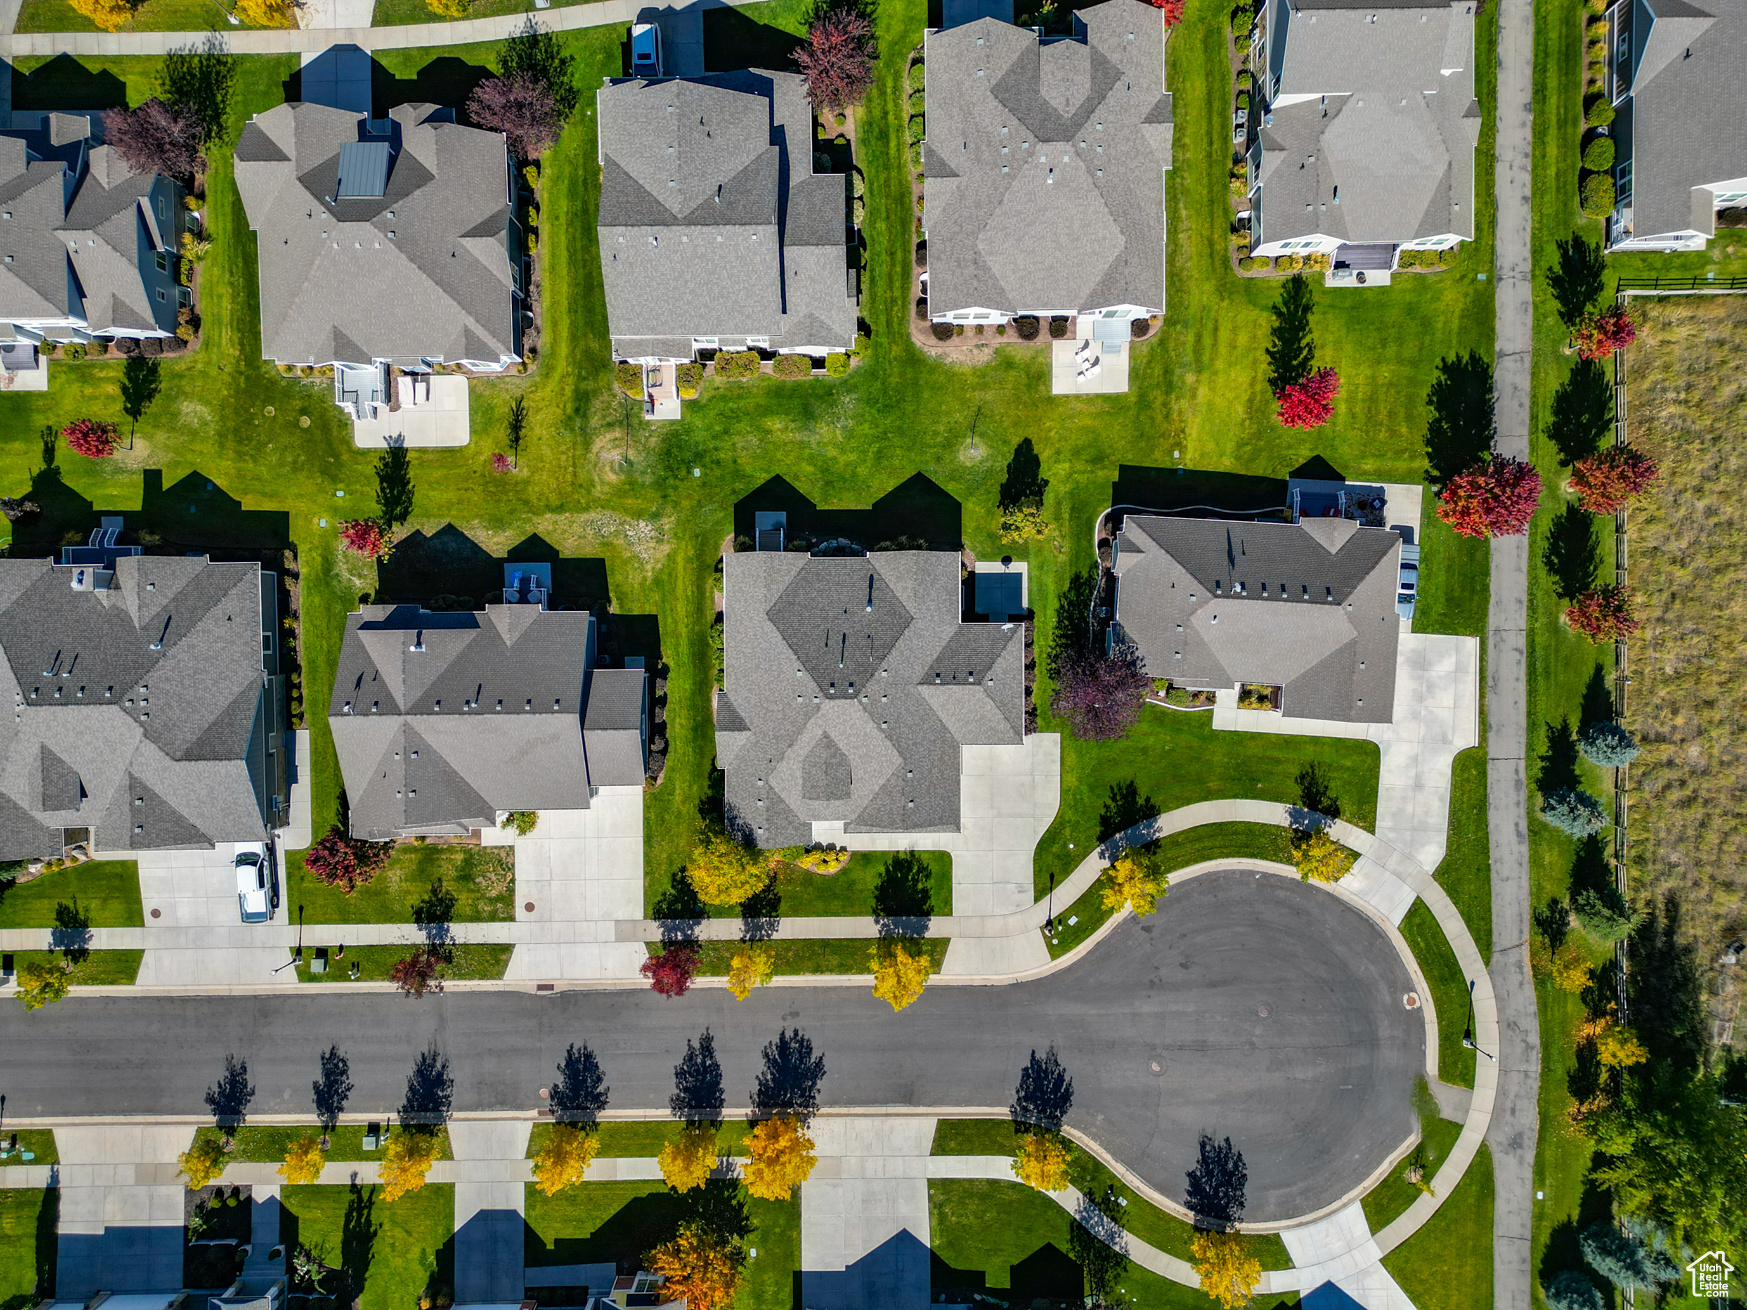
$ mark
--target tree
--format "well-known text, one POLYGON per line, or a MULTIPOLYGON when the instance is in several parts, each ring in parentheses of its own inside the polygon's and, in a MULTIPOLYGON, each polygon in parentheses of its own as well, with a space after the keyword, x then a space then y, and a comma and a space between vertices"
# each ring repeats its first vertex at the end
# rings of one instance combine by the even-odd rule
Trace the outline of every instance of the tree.
POLYGON ((1600 1275, 1616 1286, 1641 1290, 1652 1290, 1666 1280, 1660 1276, 1662 1272, 1643 1245, 1611 1223, 1597 1222, 1584 1230, 1579 1241, 1585 1262, 1600 1275))
POLYGON ((1306 835, 1294 834, 1293 845, 1294 863, 1304 882, 1334 883, 1352 868, 1356 854, 1336 841, 1325 828, 1318 828, 1306 835))
POLYGON ((383 1200, 391 1202, 407 1194, 422 1189, 429 1171, 440 1150, 436 1133, 403 1128, 391 1134, 383 1149, 380 1165, 381 1196, 383 1200))
POLYGON ((1598 766, 1610 768, 1624 767, 1637 757, 1641 748, 1631 733, 1616 723, 1604 721, 1591 724, 1583 729, 1577 742, 1583 755, 1598 766))
POLYGON ((318 1182, 326 1162, 326 1155, 317 1139, 307 1135, 293 1142, 288 1149, 284 1161, 277 1171, 288 1184, 299 1185, 314 1184, 318 1182))
POLYGON ((1654 483, 1659 473, 1657 461, 1627 445, 1612 445, 1577 460, 1572 467, 1571 488, 1578 496, 1581 509, 1594 514, 1613 514, 1624 508, 1630 501, 1654 483))
POLYGON ((182 181, 190 181, 202 167, 198 124, 192 119, 156 96, 144 101, 135 109, 111 109, 104 113, 104 129, 106 139, 133 172, 162 175, 182 181))
POLYGON ((551 1197, 567 1187, 584 1182, 587 1169, 599 1150, 600 1142, 598 1133, 592 1126, 572 1123, 555 1123, 543 1146, 533 1157, 532 1165, 535 1183, 544 1196, 551 1197))
POLYGON ((1115 645, 1108 656, 1086 649, 1075 650, 1062 656, 1050 705, 1051 714, 1067 719, 1076 738, 1093 741, 1122 739, 1137 722, 1146 697, 1152 691, 1152 681, 1142 666, 1140 655, 1134 646, 1124 643, 1115 645))
POLYGON ((743 843, 720 827, 711 825, 704 828, 686 864, 686 871, 694 889, 707 904, 738 904, 757 893, 770 881, 771 869, 769 856, 743 843))
POLYGON ((504 133, 513 154, 522 161, 537 159, 555 144, 565 123, 548 89, 543 85, 525 77, 503 78, 488 78, 476 88, 467 103, 467 114, 482 127, 504 133))
POLYGON ((344 520, 340 525, 341 546, 346 550, 374 561, 385 560, 392 552, 392 543, 388 532, 378 520, 344 520))
POLYGON ((649 957, 640 967, 641 975, 651 980, 651 990, 667 998, 682 996, 688 991, 699 964, 699 948, 693 943, 671 942, 665 944, 660 954, 649 957))
POLYGON ((686 1124, 679 1134, 663 1145, 658 1157, 662 1175, 670 1188, 682 1192, 703 1186, 716 1166, 719 1154, 716 1128, 712 1123, 702 1121, 686 1124))
POLYGON ((1260 1281, 1261 1265, 1248 1238, 1239 1233, 1198 1230, 1191 1237, 1191 1251, 1201 1290, 1228 1310, 1235 1310, 1249 1303, 1260 1281))
POLYGON ((1163 17, 1167 29, 1175 27, 1183 18, 1185 7, 1185 0, 1147 0, 1153 5, 1163 11, 1163 17))
POLYGON ((55 960, 40 961, 26 960, 17 967, 16 997, 26 1009, 33 1011, 64 999, 69 991, 69 970, 62 962, 55 960))
POLYGON ((220 1138, 207 1134, 196 1136, 189 1149, 178 1156, 178 1167, 187 1178, 189 1191, 198 1190, 216 1180, 224 1171, 226 1154, 220 1138))
POLYGON ((1608 820, 1599 800, 1580 788, 1559 788, 1543 794, 1541 815, 1551 825, 1570 836, 1581 839, 1600 831, 1607 825, 1608 820))
POLYGON ((442 992, 443 988, 441 974, 443 966, 447 963, 447 952, 443 946, 433 943, 416 946, 410 954, 397 961, 391 968, 390 979, 401 991, 413 998, 420 998, 428 991, 442 992))
POLYGON ((1302 381, 1284 387, 1277 395, 1277 416, 1283 427, 1308 429, 1325 425, 1332 416, 1333 402, 1339 391, 1340 379, 1335 369, 1325 367, 1315 371, 1302 381))
POLYGON ((351 838, 339 825, 333 825, 327 834, 304 853, 305 870, 326 885, 338 887, 349 894, 372 879, 385 868, 393 854, 393 843, 364 841, 351 838))
POLYGON ((1069 1184, 1070 1144, 1060 1133, 1052 1130, 1036 1129, 1020 1134, 1018 1147, 1012 1167, 1015 1176, 1022 1182, 1040 1191, 1060 1191, 1069 1184))
POLYGON ((1315 347, 1310 325, 1313 302, 1310 285, 1302 274, 1295 274, 1285 282, 1273 312, 1273 324, 1267 354, 1269 387, 1277 397, 1287 388, 1303 382, 1310 376, 1314 365, 1315 347))
POLYGON ((888 1002, 895 1011, 900 1011, 919 998, 935 968, 933 959, 925 948, 919 948, 912 954, 901 940, 885 938, 874 948, 873 957, 875 979, 872 991, 875 997, 888 1002))
POLYGON ((1653 1066, 1647 1073, 1626 1079, 1619 1103, 1597 1116, 1597 1145, 1613 1158, 1590 1175, 1598 1187, 1613 1189, 1620 1210, 1635 1221, 1666 1233, 1669 1249, 1738 1249, 1747 1239, 1747 1195, 1739 1185, 1741 1162, 1747 1155, 1747 1112, 1722 1100, 1712 1075, 1689 1077, 1653 1066))
POLYGON ((136 426, 145 411, 157 397, 161 388, 159 360, 136 355, 128 358, 124 363, 120 390, 123 412, 128 416, 131 425, 136 426))
POLYGON ((1154 913, 1157 901, 1168 893, 1168 873, 1159 866, 1155 847, 1149 845, 1127 850, 1104 870, 1101 886, 1101 901, 1104 908, 1114 913, 1128 906, 1138 917, 1154 913))
POLYGON ((406 447, 397 444, 389 446, 378 456, 375 467, 377 486, 376 496, 381 524, 386 532, 406 522, 413 510, 415 489, 410 470, 410 462, 406 447))
POLYGON ((1604 1067, 1619 1069, 1628 1068, 1644 1063, 1648 1058, 1648 1053, 1642 1042, 1629 1027, 1610 1025, 1595 1037, 1596 1056, 1604 1067))
POLYGON ((1550 965, 1550 973, 1553 983, 1559 990, 1574 994, 1581 993, 1592 979, 1593 968, 1576 941, 1568 940, 1553 954, 1550 965))
POLYGON ((1616 305, 1585 316, 1573 332, 1573 339, 1580 357, 1587 360, 1598 359, 1628 347, 1636 339, 1637 325, 1626 306, 1616 305))
POLYGON ((816 1163, 812 1140, 798 1119, 783 1116, 761 1120, 747 1138, 749 1157, 742 1171, 747 1190, 754 1197, 767 1200, 788 1200, 794 1187, 804 1182, 816 1163))
POLYGON ((1536 508, 1543 487, 1539 472, 1529 463, 1509 457, 1492 455, 1450 479, 1440 494, 1437 517, 1462 535, 1480 538, 1524 534, 1536 508))
POLYGON ((1599 644, 1625 637, 1638 628, 1641 622, 1634 614, 1630 588, 1609 584, 1586 591, 1565 612, 1565 618, 1571 628, 1599 644))
POLYGON ((104 31, 114 32, 120 29, 133 15, 134 7, 128 0, 71 0, 74 10, 87 18, 104 31))
POLYGON ((113 455, 119 444, 118 425, 113 422, 83 418, 70 423, 60 431, 70 450, 93 459, 105 458, 113 455))
POLYGON ((650 1270, 666 1278, 663 1294, 668 1300, 683 1301, 689 1310, 724 1310, 733 1303, 747 1257, 741 1238, 699 1217, 683 1221, 672 1238, 653 1249, 646 1258, 650 1270))
POLYGON ((766 943, 744 944, 732 957, 727 982, 728 989, 739 1000, 745 1000, 754 988, 768 984, 775 975, 775 949, 766 943))
POLYGON ((794 53, 797 66, 806 79, 809 99, 816 111, 841 112, 862 100, 871 82, 877 50, 870 21, 856 9, 836 8, 821 15, 811 24, 805 44, 794 53))
POLYGON ((1642 915, 1631 908, 1615 886, 1608 884, 1598 888, 1583 888, 1574 892, 1571 898, 1572 911, 1589 936, 1605 946, 1627 938, 1642 920, 1642 915))
POLYGON ((1549 1310, 1604 1310, 1606 1302, 1592 1281, 1581 1270, 1567 1269, 1560 1273, 1549 1283, 1544 1284, 1542 1290, 1549 1310))
POLYGON ((502 77, 530 80, 546 88, 563 119, 567 121, 575 109, 578 97, 574 77, 574 57, 553 33, 542 29, 530 15, 524 27, 505 42, 499 58, 499 72, 502 77))
POLYGON ((294 12, 291 0, 237 0, 234 12, 242 21, 255 27, 272 28, 285 28, 295 25, 294 12))

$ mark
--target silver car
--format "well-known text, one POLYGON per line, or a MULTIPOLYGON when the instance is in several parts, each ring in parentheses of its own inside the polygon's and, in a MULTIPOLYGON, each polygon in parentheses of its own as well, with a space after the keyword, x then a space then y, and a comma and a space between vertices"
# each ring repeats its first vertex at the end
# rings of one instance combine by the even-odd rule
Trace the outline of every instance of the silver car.
POLYGON ((276 869, 265 843, 242 843, 236 847, 235 862, 240 915, 243 923, 262 923, 270 920, 279 903, 279 894, 276 869))
POLYGON ((1397 604, 1398 617, 1403 621, 1411 621, 1415 611, 1417 596, 1417 586, 1421 548, 1415 544, 1403 544, 1401 549, 1397 604))

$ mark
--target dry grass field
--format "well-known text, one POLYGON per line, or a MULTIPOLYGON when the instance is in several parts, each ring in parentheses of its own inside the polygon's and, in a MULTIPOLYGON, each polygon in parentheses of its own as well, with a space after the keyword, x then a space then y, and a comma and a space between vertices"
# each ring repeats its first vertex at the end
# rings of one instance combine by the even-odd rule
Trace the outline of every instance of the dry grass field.
POLYGON ((1630 772, 1629 823, 1631 876, 1637 894, 1678 894, 1682 932, 1704 967, 1712 967, 1723 945, 1747 933, 1747 608, 1747 308, 1747 296, 1697 296, 1633 301, 1642 326, 1628 357, 1629 439, 1660 462, 1661 480, 1632 509, 1629 522, 1631 580, 1643 626, 1632 638, 1627 724, 1644 746, 1630 772))

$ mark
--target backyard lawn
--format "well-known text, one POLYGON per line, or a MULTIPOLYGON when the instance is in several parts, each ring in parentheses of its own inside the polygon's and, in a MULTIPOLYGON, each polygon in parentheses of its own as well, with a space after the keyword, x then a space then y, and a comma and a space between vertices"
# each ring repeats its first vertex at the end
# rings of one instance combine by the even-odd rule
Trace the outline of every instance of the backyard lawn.
POLYGON ((310 1248, 328 1267, 344 1271, 360 1310, 402 1310, 418 1304, 422 1295, 453 1289, 453 1251, 454 1189, 452 1184, 429 1184, 392 1202, 381 1200, 378 1187, 351 1185, 284 1186, 280 1194, 283 1207, 282 1238, 289 1249, 300 1243, 310 1248))
POLYGON ((80 914, 91 927, 141 927, 144 922, 136 862, 128 861, 90 861, 83 864, 41 875, 27 883, 6 887, 5 875, 0 875, 0 929, 56 927, 56 909, 63 904, 80 914))
POLYGON ((0 1310, 24 1310, 53 1287, 59 1199, 59 1189, 0 1188, 0 1310))

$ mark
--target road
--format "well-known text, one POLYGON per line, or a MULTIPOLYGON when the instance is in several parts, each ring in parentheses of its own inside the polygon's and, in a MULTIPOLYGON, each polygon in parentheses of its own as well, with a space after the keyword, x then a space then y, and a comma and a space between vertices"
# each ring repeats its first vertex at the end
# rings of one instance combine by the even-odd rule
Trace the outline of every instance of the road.
POLYGON ((934 988, 902 1015, 857 988, 763 989, 742 1003, 716 988, 667 1001, 646 990, 459 994, 403 1001, 363 995, 226 998, 76 998, 32 1014, 10 1004, 0 1009, 1 1090, 10 1117, 199 1114, 228 1053, 247 1061, 255 1114, 308 1114, 319 1052, 335 1042, 348 1054, 354 1084, 351 1112, 385 1112, 399 1105, 416 1055, 433 1047, 452 1062, 455 1110, 530 1110, 568 1043, 585 1041, 597 1052, 612 1091, 612 1109, 665 1108, 685 1039, 713 1030, 730 1109, 748 1105, 763 1045, 786 1025, 804 1030, 826 1062, 823 1106, 1005 1108, 1030 1052, 1055 1044, 1076 1085, 1069 1121, 1160 1191, 1179 1199, 1202 1132, 1231 1137, 1249 1165, 1249 1221, 1282 1220, 1314 1211, 1356 1187, 1412 1133, 1411 1084, 1424 1067, 1425 1024, 1400 1003, 1410 985, 1404 964, 1372 922, 1331 894, 1270 873, 1207 874, 1176 889, 1147 922, 1128 920, 1076 965, 1035 982, 1007 986, 934 988))

